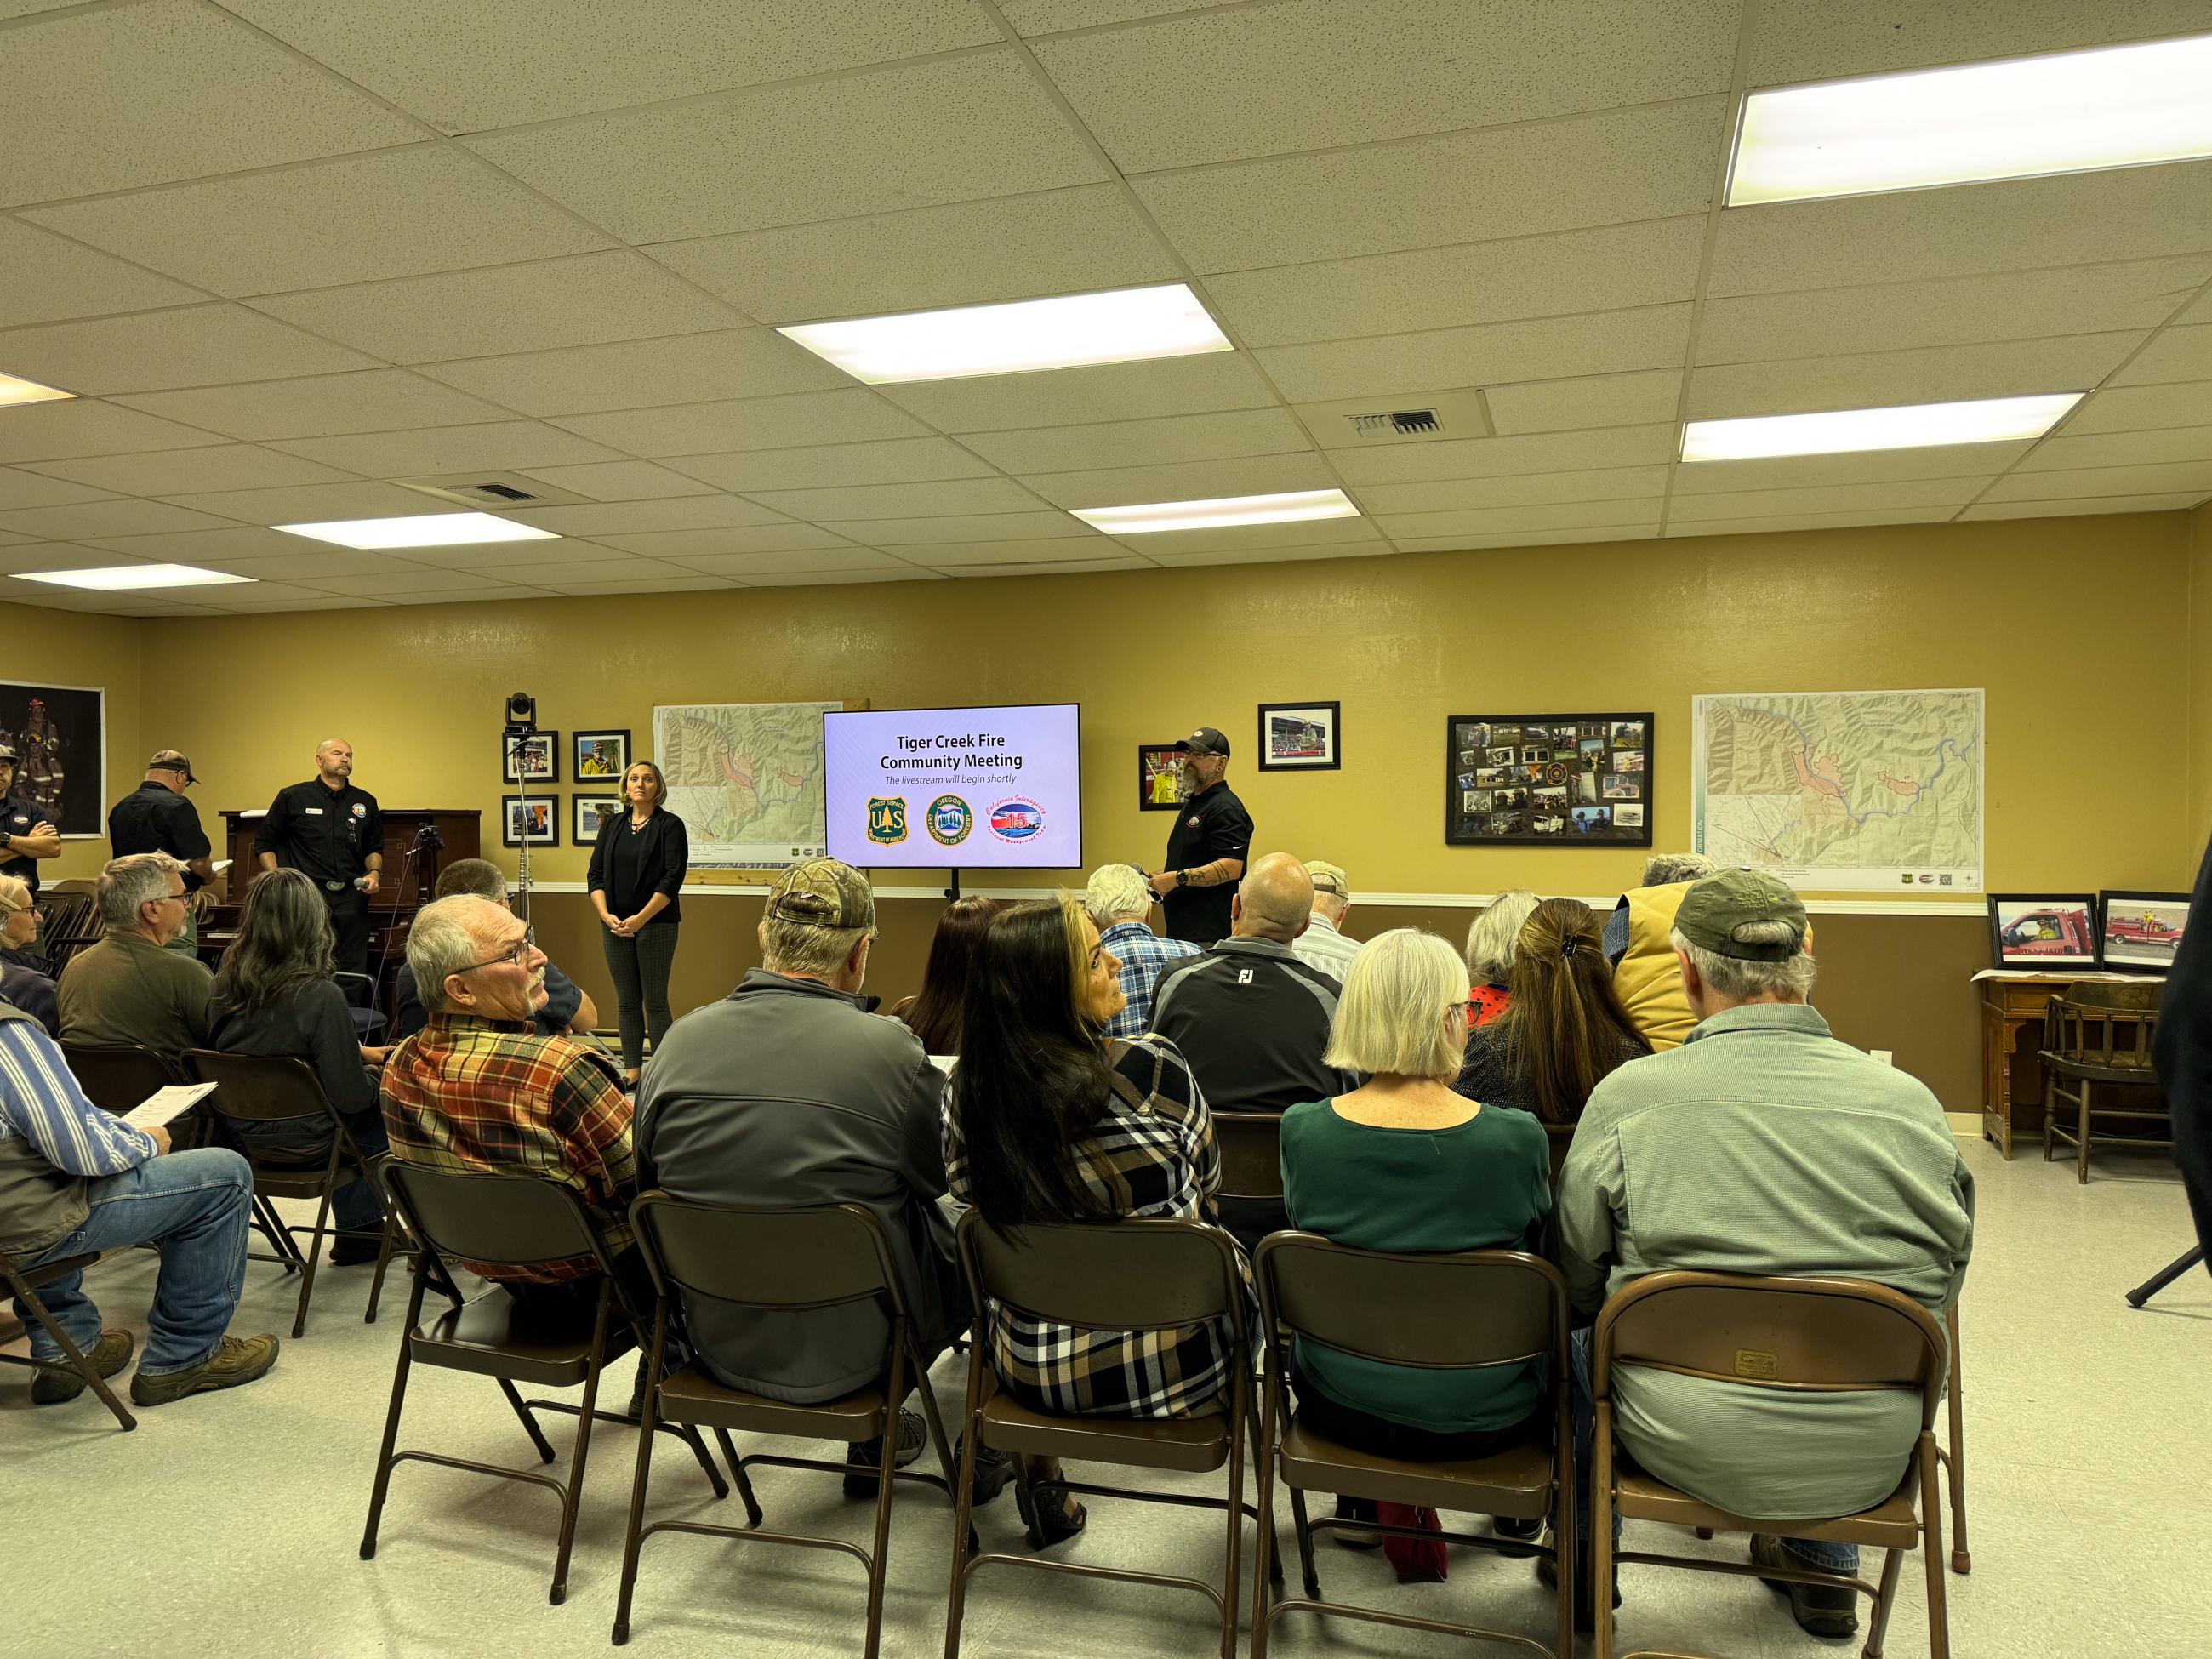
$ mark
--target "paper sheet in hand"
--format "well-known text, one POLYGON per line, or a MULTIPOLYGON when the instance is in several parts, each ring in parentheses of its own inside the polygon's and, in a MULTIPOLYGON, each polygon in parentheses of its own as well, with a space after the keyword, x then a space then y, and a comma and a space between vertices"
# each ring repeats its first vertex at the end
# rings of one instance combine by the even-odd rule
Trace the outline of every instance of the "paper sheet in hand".
POLYGON ((143 1130, 162 1127, 211 1092, 216 1085, 210 1082, 191 1085, 172 1085, 157 1091, 121 1120, 129 1126, 143 1130))

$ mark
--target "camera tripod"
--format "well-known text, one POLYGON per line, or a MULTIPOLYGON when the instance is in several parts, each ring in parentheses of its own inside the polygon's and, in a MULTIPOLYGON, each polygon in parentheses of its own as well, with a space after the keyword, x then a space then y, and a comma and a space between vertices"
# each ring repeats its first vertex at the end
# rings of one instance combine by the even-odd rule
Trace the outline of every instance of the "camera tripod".
POLYGON ((2125 1299, 2131 1307, 2139 1309, 2176 1279, 2204 1262, 2205 1249, 2200 1244, 2185 1252, 2143 1283, 2126 1293, 2125 1299))

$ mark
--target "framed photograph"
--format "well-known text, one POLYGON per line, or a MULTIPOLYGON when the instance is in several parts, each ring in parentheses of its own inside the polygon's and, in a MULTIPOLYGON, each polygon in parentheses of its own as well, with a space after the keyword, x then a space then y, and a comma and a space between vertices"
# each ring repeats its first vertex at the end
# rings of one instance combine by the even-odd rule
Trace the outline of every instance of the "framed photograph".
POLYGON ((2153 892, 2108 890, 2100 894, 2097 965, 2116 971, 2164 974, 2171 968, 2188 922, 2191 895, 2181 892, 2153 892))
POLYGON ((2097 904, 2093 895, 1990 894, 1987 897, 1993 968, 2090 967, 2095 963, 2097 904))
POLYGON ((1180 772, 1182 753, 1171 744, 1141 744, 1139 749, 1139 808, 1145 811, 1175 811, 1180 804, 1180 772))
MULTIPOLYGON (((527 836, 530 846, 558 846, 558 796, 529 797, 527 836)), ((508 847, 520 847, 525 840, 524 798, 519 795, 503 795, 502 799, 502 844, 508 847)))
POLYGON ((571 845, 586 848, 595 843, 604 820, 621 814, 624 810, 621 797, 617 793, 580 793, 572 796, 573 819, 571 845))
POLYGON ((558 782, 558 732, 544 731, 518 739, 501 737, 502 781, 510 784, 558 782))
POLYGON ((1652 763, 1653 715, 1648 713, 1482 714, 1450 715, 1447 725, 1445 843, 1456 846, 1551 845, 1651 847, 1650 803, 1655 782, 1652 763), (1470 774, 1463 764, 1470 752, 1482 761, 1470 774))
POLYGON ((631 732, 628 729, 572 732, 572 778, 578 784, 603 781, 618 785, 630 766, 631 732))
POLYGON ((11 744, 19 757, 9 793, 38 816, 52 823, 63 839, 102 837, 106 832, 107 803, 104 690, 48 684, 0 682, 0 741, 11 744))
MULTIPOLYGON (((1340 769, 1341 763, 1340 702, 1261 705, 1258 708, 1259 755, 1256 769, 1261 771, 1340 769)), ((1468 740, 1459 746, 1471 753, 1485 746, 1468 740)))

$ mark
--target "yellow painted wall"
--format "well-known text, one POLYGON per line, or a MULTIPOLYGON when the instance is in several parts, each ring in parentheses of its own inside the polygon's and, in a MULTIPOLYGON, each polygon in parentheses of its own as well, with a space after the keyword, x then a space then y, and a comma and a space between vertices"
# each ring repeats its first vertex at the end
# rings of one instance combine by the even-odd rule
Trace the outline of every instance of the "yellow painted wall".
MULTIPOLYGON (((0 603, 0 678, 33 683, 105 688, 106 798, 109 802, 138 784, 152 748, 141 745, 138 735, 143 623, 132 619, 0 603)), ((110 854, 104 836, 64 841, 62 855, 41 866, 43 882, 96 875, 110 854)))
MULTIPOLYGON (((1856 529, 1133 573, 532 601, 140 623, 147 668, 137 747, 183 746, 198 765, 202 811, 265 804, 279 786, 308 776, 315 743, 336 733, 357 745, 357 780, 390 805, 481 806, 488 842, 496 842, 498 726, 502 696, 527 689, 553 727, 630 727, 645 757, 655 702, 866 699, 878 708, 1076 699, 1084 704, 1086 860, 1158 862, 1169 819, 1136 810, 1134 749, 1212 723, 1238 746, 1231 779, 1257 821, 1259 847, 1338 860, 1367 890, 1612 892, 1634 879, 1642 854, 1631 849, 1453 849, 1442 845, 1443 723, 1451 713, 1655 710, 1657 845, 1687 844, 1689 700, 1694 692, 1981 685, 1989 690, 1987 878, 1995 889, 2177 886, 2200 848, 2212 721, 2200 692, 2192 734, 2189 659, 2158 622, 2186 612, 2191 568, 2207 570, 2206 526, 2172 514, 1856 529), (1340 699, 1346 763, 1335 774, 1258 775, 1251 765, 1258 702, 1340 699)), ((540 879, 580 879, 586 853, 566 848, 532 860, 540 879)), ((563 752, 563 841, 572 787, 563 752)))
POLYGON ((2212 835, 2212 501, 2206 502, 2189 515, 2190 576, 2190 613, 2185 635, 2190 670, 2191 726, 2193 737, 2191 770, 2192 810, 2189 817, 2196 844, 2202 847, 2212 835))

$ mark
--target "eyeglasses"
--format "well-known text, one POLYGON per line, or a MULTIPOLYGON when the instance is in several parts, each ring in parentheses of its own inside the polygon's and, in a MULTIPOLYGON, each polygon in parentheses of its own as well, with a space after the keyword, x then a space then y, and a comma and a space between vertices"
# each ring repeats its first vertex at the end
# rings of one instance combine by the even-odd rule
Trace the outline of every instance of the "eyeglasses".
POLYGON ((535 947, 534 928, 526 926, 522 935, 511 948, 494 956, 470 964, 467 968, 455 971, 465 972, 498 965, 519 965, 535 947))
POLYGON ((155 902, 188 901, 189 896, 185 890, 181 889, 175 892, 161 894, 155 902))

